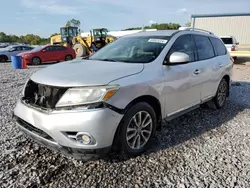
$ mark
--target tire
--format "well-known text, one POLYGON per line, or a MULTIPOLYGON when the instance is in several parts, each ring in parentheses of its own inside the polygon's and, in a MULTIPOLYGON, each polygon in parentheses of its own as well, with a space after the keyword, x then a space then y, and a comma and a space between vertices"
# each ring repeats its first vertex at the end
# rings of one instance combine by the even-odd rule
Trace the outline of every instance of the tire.
POLYGON ((0 56, 0 62, 7 62, 8 58, 5 56, 0 56))
POLYGON ((229 90, 229 85, 225 78, 223 78, 220 83, 217 90, 215 97, 210 101, 207 103, 209 108, 214 109, 220 109, 224 107, 226 102, 229 90))
POLYGON ((152 139, 155 135, 156 129, 156 124, 157 120, 156 115, 153 108, 147 103, 143 102, 139 102, 130 108, 125 114, 118 128, 118 133, 116 134, 115 141, 116 147, 119 148, 121 154, 127 157, 132 157, 137 156, 143 153, 148 148, 150 143, 152 139), (148 122, 149 124, 145 127, 143 129, 143 121, 145 126, 148 122), (141 121, 139 121, 139 117, 141 113, 141 121), (136 126, 135 122, 137 122, 139 126, 136 126), (140 143, 139 145, 139 141, 140 139, 140 143), (135 118, 136 120, 133 119, 135 118))
POLYGON ((65 61, 69 61, 73 59, 72 55, 66 55, 65 60, 65 61))
POLYGON ((33 64, 31 65, 40 65, 41 63, 41 59, 39 57, 35 57, 33 58, 31 63, 33 64))
POLYGON ((78 43, 74 45, 73 48, 75 51, 77 57, 83 57, 87 55, 87 51, 85 46, 79 43, 78 43))

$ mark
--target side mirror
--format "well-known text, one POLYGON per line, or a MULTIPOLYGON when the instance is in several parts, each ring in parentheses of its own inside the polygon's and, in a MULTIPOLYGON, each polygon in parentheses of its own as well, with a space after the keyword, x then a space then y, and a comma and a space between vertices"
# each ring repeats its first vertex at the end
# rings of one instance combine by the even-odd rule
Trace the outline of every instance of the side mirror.
POLYGON ((46 50, 44 49, 42 50, 40 51, 42 52, 46 52, 46 50))
POLYGON ((9 52, 13 52, 14 50, 15 49, 10 49, 9 52))
POLYGON ((180 64, 184 64, 189 62, 189 55, 185 54, 187 53, 179 52, 173 52, 175 53, 171 54, 167 63, 163 63, 169 65, 180 64))

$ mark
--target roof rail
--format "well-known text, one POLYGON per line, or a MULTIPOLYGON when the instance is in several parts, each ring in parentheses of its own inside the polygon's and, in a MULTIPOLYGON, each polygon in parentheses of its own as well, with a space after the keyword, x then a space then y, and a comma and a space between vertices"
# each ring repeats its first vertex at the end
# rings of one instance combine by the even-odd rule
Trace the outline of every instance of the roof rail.
POLYGON ((206 30, 195 28, 182 28, 179 30, 193 31, 199 31, 208 33, 214 35, 214 33, 206 30))

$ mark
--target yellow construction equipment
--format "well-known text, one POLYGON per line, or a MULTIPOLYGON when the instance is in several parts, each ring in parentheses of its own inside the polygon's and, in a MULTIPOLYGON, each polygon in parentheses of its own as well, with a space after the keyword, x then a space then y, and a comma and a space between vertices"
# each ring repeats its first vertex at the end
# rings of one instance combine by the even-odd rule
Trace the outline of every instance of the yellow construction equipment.
POLYGON ((108 34, 108 30, 106 28, 102 28, 94 29, 90 31, 90 35, 84 37, 80 36, 80 33, 78 27, 65 26, 60 28, 60 34, 51 37, 50 42, 52 44, 57 44, 65 46, 72 46, 76 53, 77 57, 82 57, 87 56, 103 47, 107 44, 117 39, 113 36, 109 36, 108 34))

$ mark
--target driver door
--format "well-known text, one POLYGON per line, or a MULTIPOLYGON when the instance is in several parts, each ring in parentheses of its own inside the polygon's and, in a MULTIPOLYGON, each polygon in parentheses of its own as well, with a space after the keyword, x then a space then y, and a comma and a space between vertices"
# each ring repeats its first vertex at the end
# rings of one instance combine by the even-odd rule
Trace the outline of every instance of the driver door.
POLYGON ((169 51, 166 57, 166 61, 168 61, 171 54, 175 52, 181 52, 185 53, 189 55, 190 62, 183 64, 179 64, 163 65, 163 69, 165 77, 165 88, 166 104, 165 109, 167 116, 171 116, 176 114, 191 107, 200 103, 201 87, 200 75, 195 72, 200 69, 200 63, 196 59, 195 47, 193 39, 190 35, 182 35, 176 39, 176 40, 169 51))

